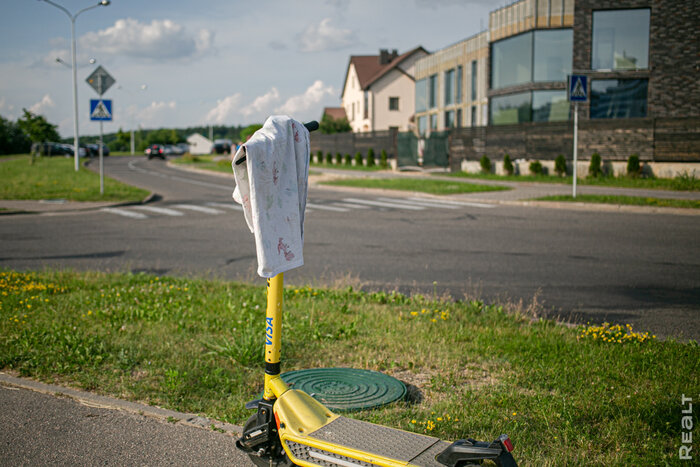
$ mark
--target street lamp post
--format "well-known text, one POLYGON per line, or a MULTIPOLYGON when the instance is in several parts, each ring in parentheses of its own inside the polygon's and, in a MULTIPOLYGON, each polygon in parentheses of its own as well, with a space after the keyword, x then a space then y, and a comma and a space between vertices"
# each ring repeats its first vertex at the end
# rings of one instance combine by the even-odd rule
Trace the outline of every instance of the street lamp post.
POLYGON ((76 55, 75 24, 76 19, 81 13, 99 6, 107 6, 111 3, 110 0, 102 0, 98 3, 89 7, 84 8, 73 15, 64 7, 50 0, 38 0, 49 4, 63 11, 69 18, 71 22, 71 44, 72 66, 74 121, 74 151, 75 171, 79 171, 79 141, 78 118, 77 76, 76 55))
MULTIPOLYGON (((132 156, 135 154, 135 149, 134 126, 134 118, 132 114, 130 125, 130 152, 132 156)), ((134 91, 130 91, 120 85, 116 88, 126 92, 133 96, 135 95, 134 91)), ((146 91, 148 87, 146 84, 142 84, 139 89, 139 91, 146 91)))

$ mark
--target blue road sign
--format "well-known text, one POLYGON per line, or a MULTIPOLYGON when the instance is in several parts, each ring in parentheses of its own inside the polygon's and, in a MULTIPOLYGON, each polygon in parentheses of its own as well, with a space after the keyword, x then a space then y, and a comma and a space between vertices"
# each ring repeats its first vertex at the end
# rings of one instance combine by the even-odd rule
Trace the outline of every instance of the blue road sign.
POLYGON ((586 75, 569 75, 568 86, 568 95, 569 101, 574 102, 584 102, 588 100, 588 81, 586 75))
POLYGON ((112 99, 90 99, 90 121, 112 121, 112 99))

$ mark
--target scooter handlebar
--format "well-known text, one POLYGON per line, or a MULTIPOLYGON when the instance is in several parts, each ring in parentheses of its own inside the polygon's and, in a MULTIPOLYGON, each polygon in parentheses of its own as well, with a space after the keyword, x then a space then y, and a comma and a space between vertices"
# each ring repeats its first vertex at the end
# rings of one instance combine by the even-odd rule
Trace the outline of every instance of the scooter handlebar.
MULTIPOLYGON (((311 132, 315 131, 319 128, 319 124, 318 121, 313 120, 304 124, 304 125, 309 132, 311 132)), ((245 156, 238 159, 234 164, 239 165, 246 161, 246 157, 245 156)))

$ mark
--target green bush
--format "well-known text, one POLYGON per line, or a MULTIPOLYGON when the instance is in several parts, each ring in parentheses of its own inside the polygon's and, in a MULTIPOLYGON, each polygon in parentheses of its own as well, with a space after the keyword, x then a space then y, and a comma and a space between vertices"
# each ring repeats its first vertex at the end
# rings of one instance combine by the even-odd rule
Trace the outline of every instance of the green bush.
POLYGON ((595 152, 591 156, 589 167, 589 177, 593 177, 595 178, 599 177, 603 175, 602 166, 602 159, 599 153, 595 152))
POLYGON ((376 165, 375 160, 374 150, 371 147, 368 151, 367 156, 367 167, 372 167, 376 165))
POLYGON ((514 171, 514 167, 510 157, 507 153, 504 155, 503 162, 503 168, 504 172, 508 175, 513 175, 514 171))
POLYGON ((323 154, 321 150, 319 150, 316 155, 316 162, 318 163, 322 163, 323 161, 323 154))
POLYGON ((383 170, 388 168, 388 157, 386 152, 383 148, 380 154, 380 166, 383 170))
POLYGON ((480 164, 481 170, 484 173, 490 173, 491 171, 491 162, 487 155, 483 155, 480 160, 480 164))
POLYGON ((363 166, 363 158, 361 152, 358 151, 355 155, 354 157, 355 165, 358 166, 363 166))
POLYGON ((561 177, 566 175, 567 171, 567 167, 566 162, 564 155, 560 154, 556 157, 555 161, 555 165, 554 169, 557 174, 561 177))
POLYGON ((336 155, 336 164, 340 165, 341 163, 342 165, 342 155, 339 151, 336 155))
POLYGON ((352 158, 351 158, 350 154, 346 154, 344 157, 344 164, 348 166, 350 166, 352 162, 352 158))
POLYGON ((326 163, 328 164, 332 164, 332 155, 330 152, 326 154, 326 163))
POLYGON ((641 166, 639 156, 638 154, 633 154, 628 158, 627 165, 627 175, 635 178, 641 175, 641 166))
POLYGON ((542 164, 538 161, 534 161, 529 164, 529 170, 531 174, 536 175, 542 175, 543 173, 543 169, 542 164))

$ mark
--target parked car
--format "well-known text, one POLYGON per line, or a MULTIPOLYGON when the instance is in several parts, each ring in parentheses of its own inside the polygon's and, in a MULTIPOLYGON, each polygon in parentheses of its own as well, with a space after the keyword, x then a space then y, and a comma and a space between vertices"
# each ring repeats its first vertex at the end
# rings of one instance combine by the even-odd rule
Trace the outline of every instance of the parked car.
POLYGON ((185 152, 184 148, 183 150, 179 145, 166 145, 165 148, 166 154, 173 155, 183 155, 185 152))
POLYGON ((54 142, 44 142, 40 143, 33 143, 31 149, 32 153, 38 153, 43 156, 67 156, 72 154, 72 150, 69 151, 63 144, 54 142))
MULTIPOLYGON (((89 154, 90 157, 99 157, 99 144, 86 144, 89 154)), ((106 145, 102 144, 103 152, 103 156, 109 156, 110 152, 109 148, 106 145)))
MULTIPOLYGON (((79 154, 78 152, 79 157, 88 157, 89 155, 89 151, 86 145, 84 144, 80 144, 79 147, 79 154)), ((66 144, 62 145, 70 156, 74 156, 74 146, 69 144, 66 144)))
POLYGON ((212 153, 219 154, 231 154, 232 141, 227 139, 218 139, 214 141, 214 144, 212 149, 212 153))
POLYGON ((166 156, 164 146, 160 144, 152 144, 144 151, 148 159, 151 159, 155 157, 159 157, 165 160, 166 156))

